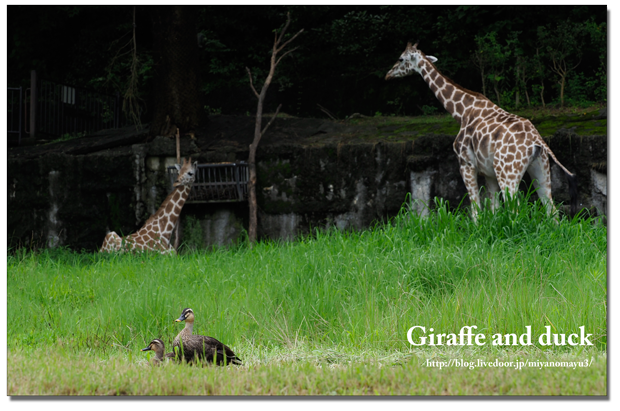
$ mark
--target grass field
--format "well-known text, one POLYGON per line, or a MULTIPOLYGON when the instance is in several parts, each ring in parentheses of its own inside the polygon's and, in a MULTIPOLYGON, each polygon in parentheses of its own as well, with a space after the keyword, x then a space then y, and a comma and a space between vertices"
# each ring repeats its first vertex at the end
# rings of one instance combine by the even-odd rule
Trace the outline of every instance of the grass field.
MULTIPOLYGON (((452 212, 442 203, 425 219, 404 210, 396 219, 363 232, 318 231, 314 235, 287 243, 262 242, 250 249, 244 243, 232 248, 170 256, 150 255, 105 255, 57 250, 12 253, 8 259, 8 395, 240 395, 607 395, 607 367, 607 229, 594 218, 549 220, 538 204, 519 208, 511 201, 496 215, 483 210, 476 225, 465 212, 452 212), (244 367, 226 368, 167 365, 159 368, 148 366, 148 355, 140 351, 153 338, 162 338, 168 347, 182 326, 172 322, 188 306, 196 313, 195 333, 213 336, 228 344, 244 361, 244 367), (488 339, 484 346, 412 345, 407 341, 407 331, 416 324, 436 333, 458 333, 463 326, 473 326, 488 339), (541 346, 536 338, 548 329, 553 334, 579 334, 582 325, 593 345, 541 346), (533 345, 496 346, 491 343, 493 334, 523 334, 530 325, 533 345), (515 368, 487 364, 467 368, 458 361, 497 361, 559 362, 550 366, 515 368), (456 361, 440 369, 436 361, 456 361)), ((420 341, 419 329, 411 337, 420 341)))

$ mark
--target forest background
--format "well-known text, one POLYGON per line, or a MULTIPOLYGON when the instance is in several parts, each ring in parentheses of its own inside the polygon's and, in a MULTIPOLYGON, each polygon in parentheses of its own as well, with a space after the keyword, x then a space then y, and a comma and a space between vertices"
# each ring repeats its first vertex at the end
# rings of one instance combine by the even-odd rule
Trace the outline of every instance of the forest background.
MULTIPOLYGON (((306 29, 295 41, 296 51, 283 60, 267 96, 265 112, 273 111, 280 102, 286 114, 308 117, 325 117, 325 109, 336 118, 344 118, 354 113, 366 115, 405 115, 440 114, 444 110, 422 81, 384 81, 385 74, 403 51, 408 41, 419 42, 419 49, 438 58, 437 68, 457 83, 469 89, 482 92, 493 101, 510 110, 529 106, 584 105, 607 101, 607 6, 575 6, 364 6, 242 6, 215 6, 191 6, 191 13, 186 14, 187 25, 195 27, 200 103, 204 114, 254 114, 256 105, 245 68, 249 67, 256 79, 266 78, 274 31, 285 23, 287 11, 291 16, 290 33, 306 29)), ((148 122, 153 114, 154 88, 159 50, 154 43, 154 24, 158 6, 8 6, 8 86, 29 86, 30 70, 36 70, 41 78, 112 94, 129 95, 141 102, 142 122, 148 122)))

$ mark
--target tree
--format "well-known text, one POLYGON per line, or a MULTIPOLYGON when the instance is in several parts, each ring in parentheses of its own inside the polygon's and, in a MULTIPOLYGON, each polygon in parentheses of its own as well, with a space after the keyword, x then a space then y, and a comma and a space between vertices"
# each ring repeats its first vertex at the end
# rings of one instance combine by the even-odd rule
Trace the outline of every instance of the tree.
POLYGON ((257 213, 256 190, 256 179, 257 181, 255 159, 257 147, 262 136, 277 116, 281 107, 281 103, 277 108, 275 113, 265 128, 262 128, 262 120, 263 106, 267 90, 275 74, 275 70, 282 59, 297 48, 288 50, 278 58, 277 55, 303 31, 302 29, 289 39, 282 43, 288 27, 290 23, 290 13, 287 13, 287 20, 285 25, 279 34, 276 31, 270 63, 270 69, 262 88, 260 94, 255 89, 250 69, 246 67, 250 82, 251 88, 258 100, 255 127, 254 138, 252 143, 249 148, 249 157, 248 161, 249 177, 248 189, 249 193, 249 199, 250 217, 248 234, 251 245, 256 241, 257 233, 257 213))
POLYGON ((485 71, 489 63, 489 55, 481 46, 478 40, 478 37, 476 37, 477 48, 472 54, 472 60, 474 64, 478 69, 480 73, 481 77, 482 89, 482 94, 487 96, 486 85, 486 76, 485 71))
POLYGON ((596 53, 599 60, 599 65, 592 80, 589 81, 588 87, 593 90, 594 96, 597 99, 606 101, 607 95, 607 27, 605 22, 598 24, 592 19, 585 22, 585 29, 586 33, 589 33, 592 45, 591 50, 596 53))
MULTIPOLYGON (((522 90, 526 99, 528 107, 531 106, 528 83, 536 77, 536 68, 535 57, 527 56, 522 54, 516 55, 515 73, 517 85, 517 93, 522 90)), ((519 106, 518 93, 515 102, 515 107, 519 106)), ((544 99, 542 101, 544 105, 544 99)))
POLYGON ((538 38, 551 63, 550 68, 558 77, 558 83, 560 87, 560 97, 561 107, 564 107, 564 94, 567 76, 579 66, 583 53, 585 26, 583 23, 575 23, 567 20, 559 23, 552 30, 544 26, 538 27, 538 38))
POLYGON ((136 38, 136 8, 134 5, 132 13, 132 19, 133 25, 130 40, 122 46, 118 47, 116 53, 106 68, 106 76, 92 81, 93 83, 102 82, 105 84, 110 84, 116 89, 122 91, 123 99, 123 110, 137 128, 142 128, 141 117, 144 101, 141 96, 139 71, 144 70, 144 64, 138 54, 138 50, 136 38), (122 69, 124 74, 129 69, 129 76, 124 75, 120 76, 115 72, 122 69))
POLYGON ((153 116, 149 132, 151 136, 159 135, 168 136, 175 136, 177 127, 184 134, 191 134, 201 122, 205 114, 200 99, 200 89, 198 65, 198 49, 196 25, 196 10, 190 6, 152 6, 151 15, 153 27, 153 55, 155 72, 153 102, 153 116))
POLYGON ((509 35, 507 43, 507 47, 511 49, 511 53, 514 57, 514 63, 512 72, 515 80, 513 91, 514 91, 514 104, 517 109, 520 105, 521 92, 523 89, 525 94, 529 105, 529 97, 527 93, 526 81, 524 80, 526 68, 526 61, 521 43, 518 37, 521 32, 512 31, 509 35))
POLYGON ((540 53, 540 48, 536 48, 536 55, 532 59, 532 65, 534 72, 533 77, 541 83, 539 85, 533 86, 534 92, 538 91, 540 96, 542 106, 546 107, 544 96, 545 87, 546 67, 544 63, 543 58, 540 53))
POLYGON ((507 45, 502 45, 497 39, 497 33, 492 31, 482 36, 476 36, 475 39, 477 45, 477 49, 475 53, 475 61, 480 70, 483 77, 483 95, 486 88, 484 74, 487 73, 486 76, 492 83, 496 96, 498 105, 501 105, 501 101, 500 84, 505 78, 504 74, 506 65, 512 53, 510 41, 507 45))

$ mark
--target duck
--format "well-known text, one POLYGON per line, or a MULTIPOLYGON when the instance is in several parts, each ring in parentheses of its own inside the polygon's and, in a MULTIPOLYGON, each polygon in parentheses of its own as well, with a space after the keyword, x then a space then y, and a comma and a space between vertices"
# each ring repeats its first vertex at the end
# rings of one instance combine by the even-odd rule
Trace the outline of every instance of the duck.
POLYGON ((175 358, 175 353, 168 353, 164 354, 165 350, 165 346, 164 342, 160 339, 153 339, 148 346, 142 349, 141 351, 155 351, 155 356, 152 360, 153 365, 158 366, 163 362, 164 358, 171 359, 175 358))
POLYGON ((195 317, 192 308, 185 308, 182 312, 180 316, 175 322, 181 322, 185 321, 185 326, 173 341, 173 347, 177 355, 178 360, 184 360, 188 362, 194 362, 200 360, 219 365, 229 365, 227 364, 241 365, 242 361, 229 347, 212 337, 193 334, 193 328, 195 317))

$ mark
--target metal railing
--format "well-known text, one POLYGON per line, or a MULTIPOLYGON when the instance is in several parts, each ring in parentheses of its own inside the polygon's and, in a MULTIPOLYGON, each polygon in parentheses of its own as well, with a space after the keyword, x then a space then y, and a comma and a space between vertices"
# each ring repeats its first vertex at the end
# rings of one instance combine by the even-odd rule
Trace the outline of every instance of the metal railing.
MULTIPOLYGON (((197 174, 188 199, 185 203, 207 203, 230 202, 243 202, 248 200, 248 188, 249 174, 247 162, 239 162, 237 163, 223 163, 201 164, 197 164, 197 174)), ((173 166, 167 168, 171 187, 178 177, 178 170, 173 166)))
POLYGON ((120 97, 103 94, 88 90, 44 80, 40 80, 37 85, 36 114, 36 132, 54 136, 61 136, 67 134, 90 133, 105 129, 121 127, 121 104, 120 97))
POLYGON ((16 135, 17 137, 17 144, 21 143, 23 127, 22 121, 23 117, 22 111, 23 107, 22 103, 23 99, 22 94, 22 87, 16 88, 7 87, 7 124, 9 141, 16 139, 9 138, 16 135))

